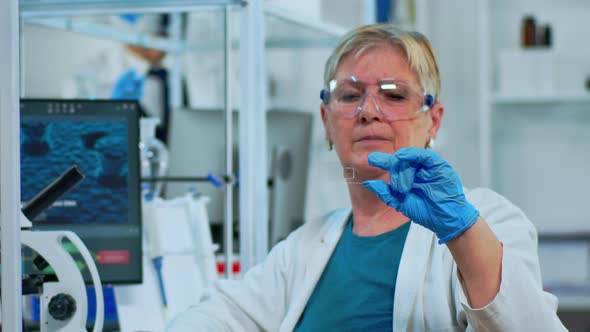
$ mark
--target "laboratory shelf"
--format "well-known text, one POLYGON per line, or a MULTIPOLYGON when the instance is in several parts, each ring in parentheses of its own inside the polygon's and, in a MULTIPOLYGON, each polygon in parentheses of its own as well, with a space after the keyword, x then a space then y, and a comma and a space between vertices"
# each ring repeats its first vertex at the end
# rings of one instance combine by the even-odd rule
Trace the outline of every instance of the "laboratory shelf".
POLYGON ((565 311, 586 310, 590 309, 590 284, 584 281, 583 283, 558 285, 545 285, 544 289, 550 293, 558 297, 558 310, 565 311))
POLYGON ((546 104, 569 103, 585 103, 590 102, 590 92, 586 93, 582 92, 576 93, 561 93, 542 95, 514 95, 492 94, 492 102, 498 105, 506 105, 529 104, 540 104, 538 105, 546 104))
MULTIPOLYGON (((175 40, 161 37, 157 37, 141 32, 134 31, 120 24, 113 24, 113 20, 106 15, 99 18, 77 14, 71 15, 44 17, 29 16, 23 19, 26 24, 74 32, 97 38, 115 41, 177 54, 210 49, 220 49, 224 46, 222 40, 211 39, 207 40, 175 40)), ((346 29, 342 27, 323 22, 319 20, 285 10, 275 5, 264 5, 265 19, 265 47, 269 49, 284 48, 313 48, 334 47, 337 43, 338 38, 344 34, 346 29)), ((235 37, 231 44, 234 49, 238 47, 239 25, 235 23, 232 27, 237 31, 232 31, 231 35, 235 37)), ((231 11, 232 19, 237 19, 238 13, 231 11)), ((211 11, 211 15, 219 14, 219 11, 211 11)))
POLYGON ((590 296, 558 296, 559 301, 558 310, 562 311, 585 310, 590 309, 590 296))
POLYGON ((226 6, 242 6, 245 2, 241 0, 122 0, 80 0, 76 1, 56 0, 23 0, 19 1, 20 17, 42 17, 53 16, 76 15, 114 14, 129 13, 162 13, 185 12, 193 10, 201 10, 209 8, 218 8, 226 6))
POLYGON ((558 298, 559 301, 558 306, 558 310, 565 311, 570 310, 568 311, 577 310, 590 310, 590 295, 582 295, 566 294, 554 293, 558 298))
MULTIPOLYGON (((103 23, 92 21, 87 18, 75 17, 51 17, 49 18, 26 18, 24 22, 27 24, 56 29, 75 32, 100 39, 110 40, 133 45, 164 51, 171 53, 179 53, 188 47, 185 43, 164 38, 151 36, 147 34, 130 31, 122 28, 103 23)), ((222 42, 220 41, 216 47, 222 48, 222 42)))
POLYGON ((268 4, 264 6, 267 47, 274 48, 290 48, 313 47, 335 47, 339 37, 343 36, 348 29, 340 26, 324 22, 316 18, 310 17, 285 9, 278 5, 268 4))
POLYGON ((538 232, 538 238, 539 242, 543 242, 547 243, 552 242, 557 243, 566 241, 569 242, 586 242, 590 243, 590 233, 586 230, 570 230, 572 231, 558 232, 538 232))
POLYGON ((336 41, 334 37, 340 37, 350 29, 333 24, 324 22, 316 18, 306 16, 281 7, 280 5, 266 3, 264 6, 264 13, 267 18, 266 27, 267 36, 272 40, 310 40, 315 43, 328 40, 332 43, 336 41))

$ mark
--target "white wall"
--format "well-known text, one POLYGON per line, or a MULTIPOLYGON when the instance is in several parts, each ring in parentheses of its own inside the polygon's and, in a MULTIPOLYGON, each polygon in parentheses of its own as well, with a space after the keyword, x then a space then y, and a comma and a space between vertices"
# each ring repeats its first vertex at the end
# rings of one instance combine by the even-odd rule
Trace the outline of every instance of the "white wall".
POLYGON ((459 174, 465 187, 476 187, 480 185, 479 162, 479 113, 478 106, 479 99, 478 85, 479 87, 477 1, 465 0, 453 1, 430 1, 428 14, 429 20, 429 29, 426 33, 434 47, 438 58, 442 84, 441 101, 445 107, 445 115, 435 150, 439 152, 456 170, 459 174))
MULTIPOLYGON (((25 97, 50 98, 57 98, 62 97, 67 80, 86 68, 96 70, 98 68, 88 68, 89 61, 102 55, 106 56, 107 52, 120 49, 119 44, 111 41, 102 40, 75 33, 24 24, 22 32, 22 61, 21 65, 24 71, 24 89, 23 93, 25 97)), ((100 68, 108 72, 111 68, 100 68)))

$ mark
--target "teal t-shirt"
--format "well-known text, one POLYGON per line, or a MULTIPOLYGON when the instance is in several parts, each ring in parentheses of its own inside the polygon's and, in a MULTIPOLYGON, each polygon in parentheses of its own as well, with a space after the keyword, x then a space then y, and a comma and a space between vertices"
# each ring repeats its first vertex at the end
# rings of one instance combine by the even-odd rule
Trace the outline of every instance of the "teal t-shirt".
POLYGON ((352 234, 352 219, 347 225, 324 271, 313 292, 295 329, 296 332, 313 331, 392 331, 393 325, 393 303, 398 269, 404 245, 410 225, 410 221, 396 229, 377 236, 362 237, 352 234))

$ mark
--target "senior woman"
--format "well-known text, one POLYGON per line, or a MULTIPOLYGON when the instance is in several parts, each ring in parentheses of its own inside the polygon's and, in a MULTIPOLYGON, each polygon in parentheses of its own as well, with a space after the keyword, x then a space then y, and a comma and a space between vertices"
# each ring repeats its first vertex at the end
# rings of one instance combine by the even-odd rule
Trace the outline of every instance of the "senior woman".
POLYGON ((543 291, 538 263, 536 231, 523 212, 501 196, 488 189, 464 190, 458 176, 448 163, 428 148, 438 132, 444 113, 443 105, 438 101, 440 82, 436 60, 430 42, 420 33, 402 31, 390 25, 370 25, 353 30, 345 36, 327 61, 320 108, 329 148, 334 147, 342 165, 355 178, 347 180, 352 207, 332 212, 321 220, 308 222, 274 247, 264 262, 248 271, 241 281, 220 281, 204 297, 202 302, 174 320, 168 329, 176 331, 464 331, 565 331, 556 314, 557 298, 543 291))

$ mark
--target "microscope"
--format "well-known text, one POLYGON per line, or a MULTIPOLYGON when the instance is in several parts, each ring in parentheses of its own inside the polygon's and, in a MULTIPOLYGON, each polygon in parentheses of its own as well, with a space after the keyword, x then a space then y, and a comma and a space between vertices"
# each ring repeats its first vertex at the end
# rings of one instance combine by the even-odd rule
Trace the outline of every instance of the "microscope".
POLYGON ((40 294, 41 311, 40 316, 40 332, 76 332, 85 331, 88 312, 88 300, 84 280, 74 258, 64 247, 64 241, 69 241, 78 251, 90 273, 96 294, 96 316, 93 331, 97 332, 102 331, 104 316, 104 302, 101 283, 97 268, 87 248, 76 234, 70 231, 38 231, 32 230, 32 220, 49 207, 60 197, 85 178, 81 171, 74 165, 51 184, 46 187, 22 208, 21 221, 21 243, 37 253, 33 263, 40 271, 50 265, 55 274, 23 275, 23 295, 40 294))

